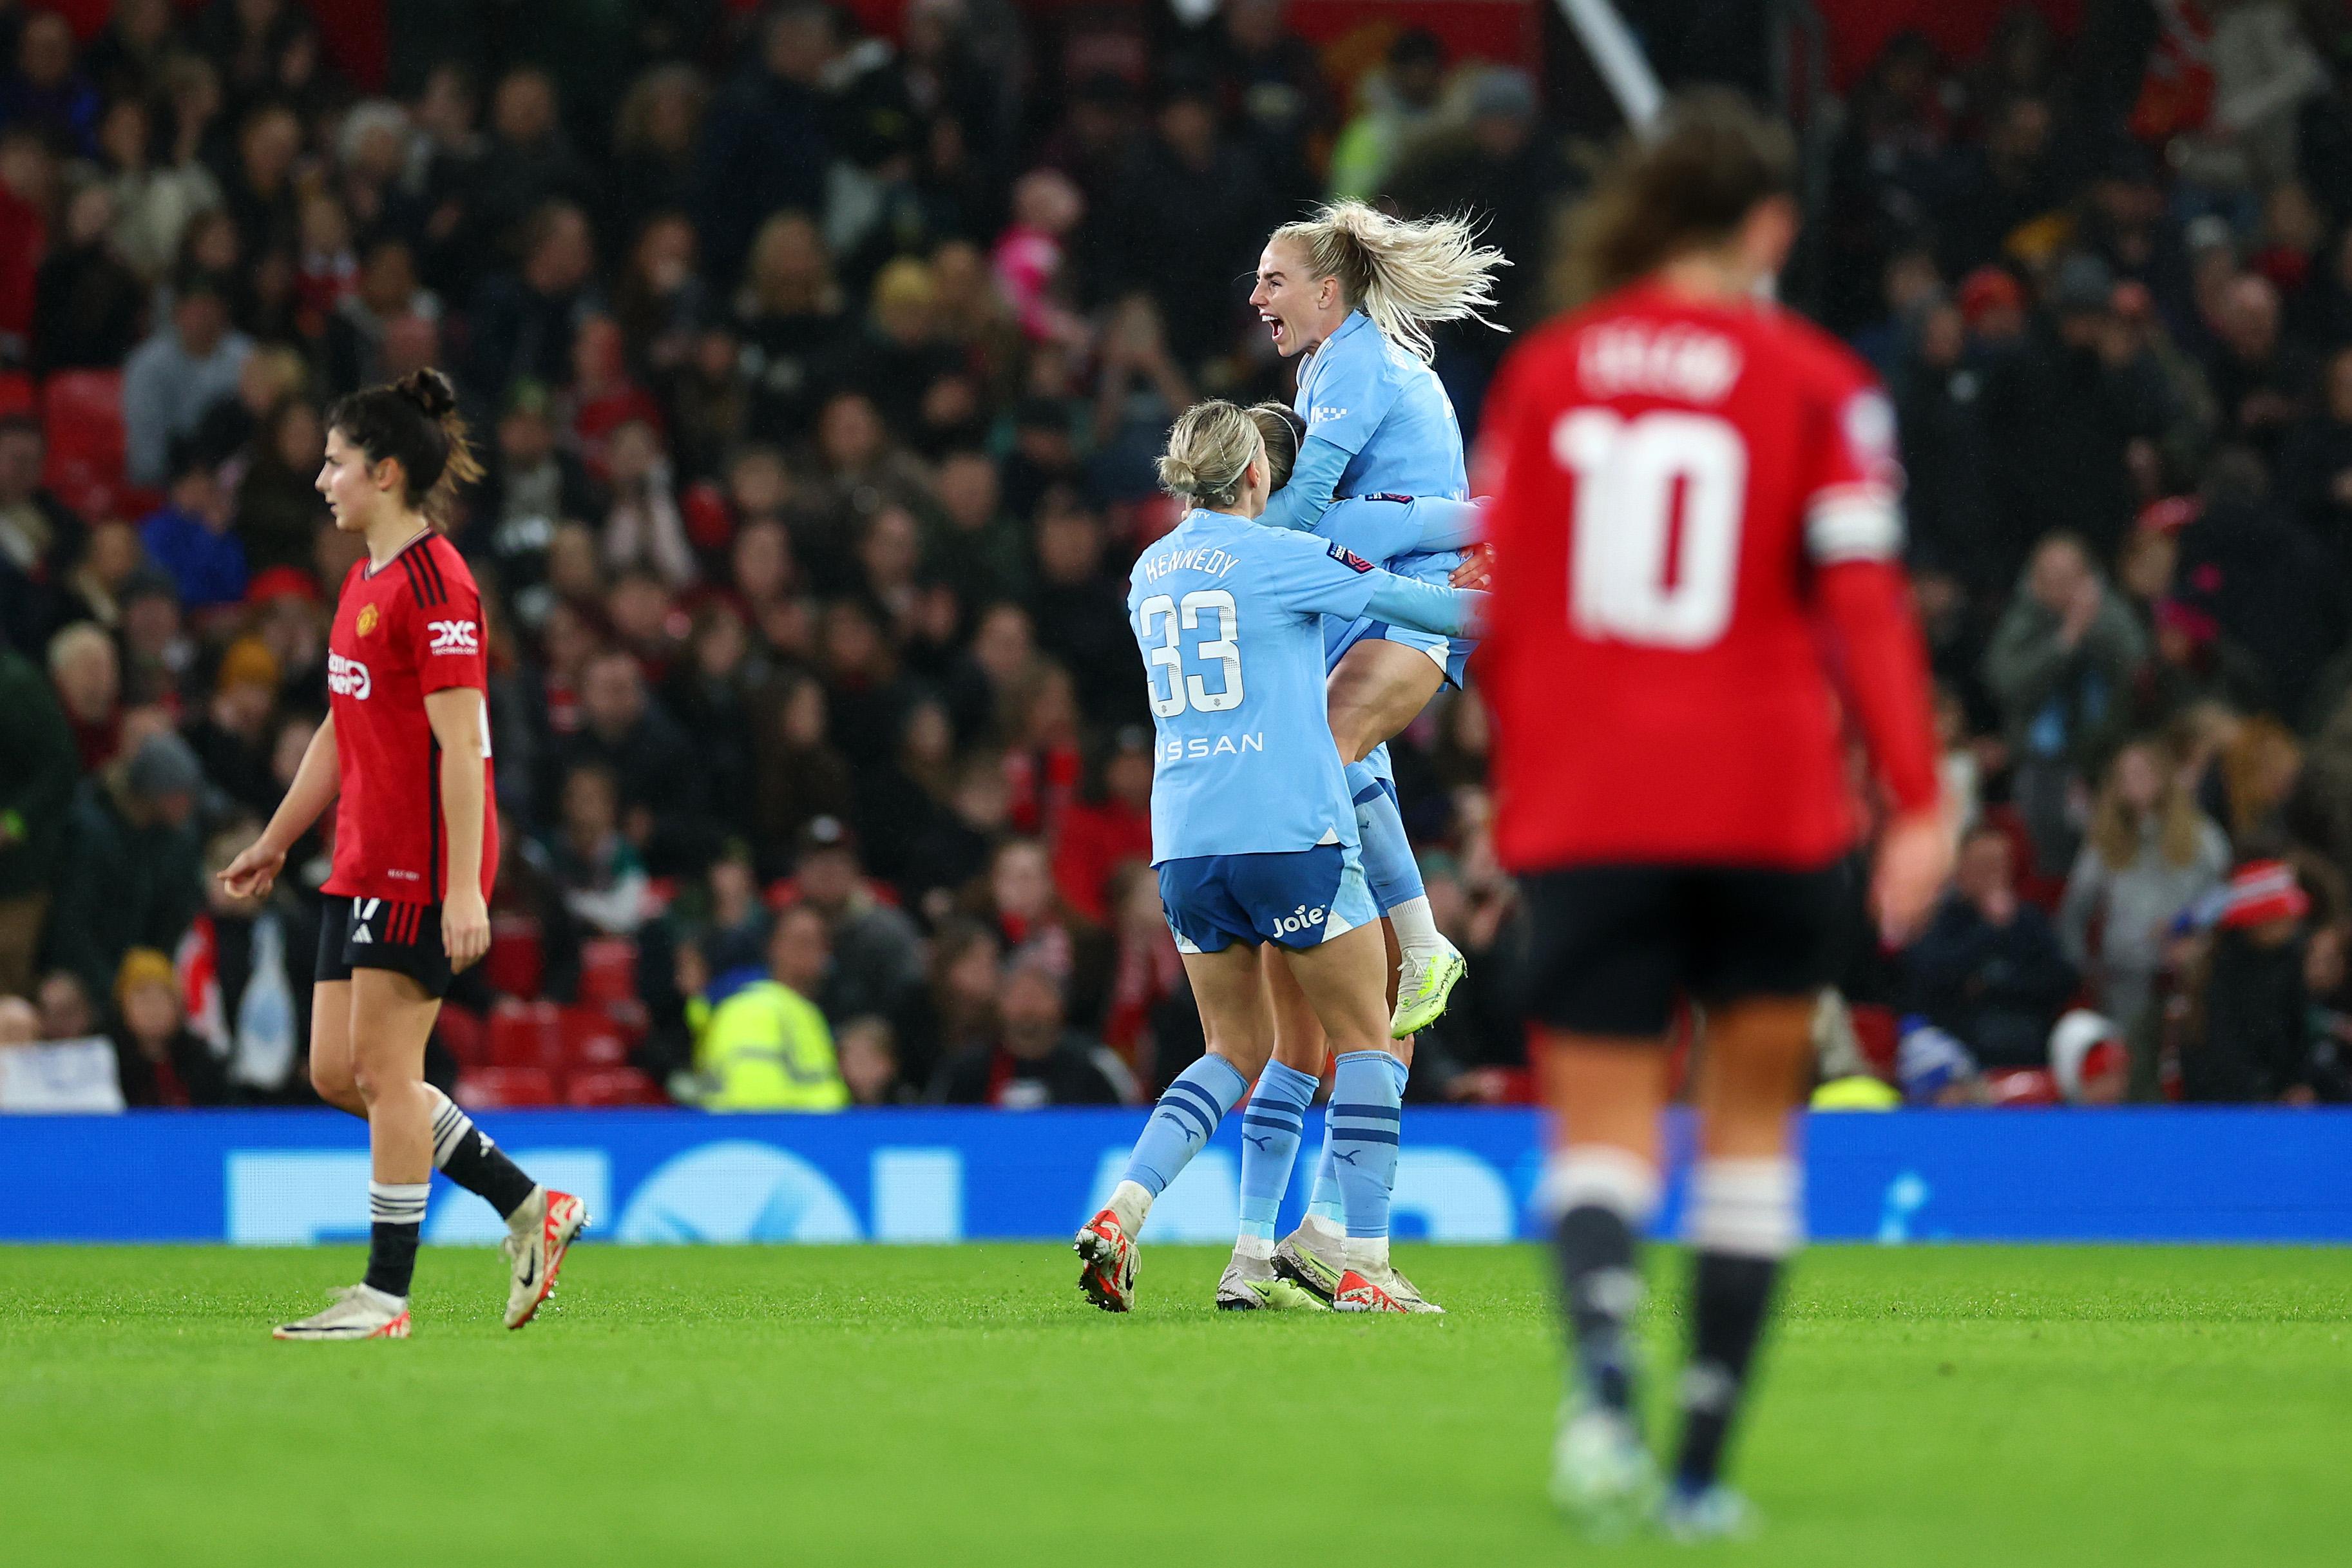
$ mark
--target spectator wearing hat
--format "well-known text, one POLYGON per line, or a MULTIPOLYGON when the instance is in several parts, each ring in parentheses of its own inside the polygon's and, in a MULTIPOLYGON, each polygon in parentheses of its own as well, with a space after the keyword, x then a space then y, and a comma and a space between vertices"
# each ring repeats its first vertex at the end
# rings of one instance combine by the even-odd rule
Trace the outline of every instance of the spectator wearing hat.
POLYGON ((184 728, 184 736, 201 763, 207 779, 245 809, 262 818, 274 809, 283 792, 271 772, 270 721, 276 706, 280 679, 278 661, 262 638, 249 634, 233 643, 222 653, 211 696, 201 717, 184 728))
POLYGON ((1961 846, 1953 889, 1939 905, 1927 930, 1904 955, 1912 1007, 1964 1044, 1978 1062, 1987 1068, 2046 1067, 2048 1037, 2078 980, 2047 917, 2018 898, 2013 848, 2005 834, 1996 828, 1979 828, 1961 846))
POLYGON ((1108 1046, 1066 1023, 1063 984, 1049 966, 1038 962, 1015 962, 1004 973, 997 994, 997 1036, 988 1043, 968 1047, 942 1062, 933 1080, 929 1098, 937 1104, 990 1106, 1003 1110, 1025 1110, 1061 1105, 1117 1105, 1135 1099, 1133 1078, 1108 1046))
POLYGON ((2240 864, 2220 900, 2201 996, 2202 1027, 2181 1052, 2183 1097, 2195 1101, 2254 1102, 2341 1098, 2340 1072, 2315 1055, 2306 965, 2311 942, 2312 900, 2293 866, 2280 858, 2259 858, 2240 864))
POLYGON ((163 952, 144 947, 130 950, 121 962, 112 989, 117 1022, 111 1033, 123 1100, 131 1108, 181 1108, 224 1105, 231 1097, 223 1061, 186 1026, 174 966, 163 952))
POLYGON ((254 350, 253 341, 229 324, 227 279, 201 268, 189 268, 177 279, 168 320, 125 361, 122 400, 128 478, 135 484, 159 488, 173 479, 173 439, 193 436, 215 402, 236 397, 241 371, 254 350))
POLYGON ((854 831, 837 816, 822 816, 808 823, 798 837, 793 876, 777 893, 786 906, 811 909, 824 918, 834 961, 824 995, 827 1016, 841 1018, 868 1014, 895 1016, 924 982, 919 930, 883 887, 865 877, 854 831))
POLYGON ((205 785, 200 763, 184 740, 168 730, 149 734, 128 759, 81 783, 69 810, 45 949, 49 963, 73 972, 92 995, 109 994, 123 954, 138 945, 167 952, 173 947, 200 907, 201 846, 195 818, 205 785))
POLYGON ((36 954, 63 848, 63 825, 81 773, 75 741, 54 690, 37 666, 5 644, 0 644, 0 734, 8 738, 0 750, 0 994, 23 994, 30 989, 36 954))
POLYGON ((236 605, 246 596, 248 571, 244 542, 234 529, 231 502, 211 464, 198 454, 193 443, 184 440, 173 445, 167 504, 141 521, 141 538, 148 557, 170 578, 182 606, 192 611, 236 605))

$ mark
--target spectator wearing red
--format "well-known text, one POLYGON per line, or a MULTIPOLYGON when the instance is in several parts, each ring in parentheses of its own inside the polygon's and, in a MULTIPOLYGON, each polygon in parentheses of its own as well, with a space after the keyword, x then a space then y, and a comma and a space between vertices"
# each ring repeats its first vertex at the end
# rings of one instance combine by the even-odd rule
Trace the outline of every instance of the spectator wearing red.
POLYGON ((1091 795, 1066 809, 1054 851, 1054 881, 1065 900, 1088 919, 1101 924, 1112 920, 1111 889, 1119 872, 1130 864, 1150 864, 1151 845, 1150 803, 1154 767, 1150 731, 1132 725, 1120 731, 1108 754, 1101 760, 1091 795))

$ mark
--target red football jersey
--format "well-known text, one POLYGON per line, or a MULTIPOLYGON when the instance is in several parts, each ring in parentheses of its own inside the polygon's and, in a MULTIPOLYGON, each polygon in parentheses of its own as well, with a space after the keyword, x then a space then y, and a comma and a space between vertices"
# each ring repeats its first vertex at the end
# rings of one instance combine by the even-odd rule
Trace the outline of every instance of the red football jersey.
POLYGON ((1827 661, 1835 656, 1878 763, 1906 809, 1932 804, 1937 787, 1924 651, 1906 606, 1891 408, 1864 363, 1822 331, 1774 305, 1691 300, 1643 283, 1531 336, 1504 364, 1485 412, 1479 488, 1489 492, 1495 594, 1480 678, 1495 717, 1496 847, 1514 870, 1617 861, 1811 867, 1847 849, 1856 831, 1843 761, 1841 710, 1827 661))
MULTIPOLYGON (((329 683, 339 758, 340 788, 333 868, 325 891, 341 896, 437 903, 446 886, 447 839, 440 796, 441 749, 432 731, 423 700, 431 692, 465 685, 486 692, 485 636, 478 591, 462 555, 444 537, 423 534, 376 569, 363 557, 343 582, 330 637, 329 683)), ((486 901, 494 884, 499 842, 485 694, 482 742, 486 762, 481 885, 486 901)))

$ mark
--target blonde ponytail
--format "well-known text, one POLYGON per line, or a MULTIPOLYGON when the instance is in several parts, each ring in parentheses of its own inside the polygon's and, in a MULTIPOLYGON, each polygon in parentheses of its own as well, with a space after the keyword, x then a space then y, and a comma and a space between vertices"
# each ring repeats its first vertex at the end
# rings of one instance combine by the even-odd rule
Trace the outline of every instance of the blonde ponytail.
POLYGON ((1362 309, 1382 333, 1426 363, 1434 355, 1430 324, 1469 319, 1498 331, 1507 331, 1485 314, 1497 304, 1493 272, 1512 263, 1497 249, 1477 245, 1475 226, 1464 217, 1444 217, 1412 222, 1391 217, 1360 201, 1345 200, 1322 206, 1312 217, 1281 226, 1271 238, 1297 243, 1306 254, 1312 277, 1336 279, 1349 305, 1362 309))
POLYGON ((1259 456, 1263 444, 1256 423, 1240 408, 1226 400, 1209 400, 1194 405, 1179 418, 1170 434, 1166 454, 1157 460, 1161 487, 1175 498, 1213 509, 1229 507, 1240 498, 1247 466, 1259 456))

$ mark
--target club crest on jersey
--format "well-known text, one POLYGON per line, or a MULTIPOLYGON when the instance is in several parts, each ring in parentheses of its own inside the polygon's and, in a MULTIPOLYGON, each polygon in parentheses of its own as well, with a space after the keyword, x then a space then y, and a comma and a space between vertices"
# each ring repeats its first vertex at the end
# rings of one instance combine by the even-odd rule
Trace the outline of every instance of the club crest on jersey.
POLYGON ((447 620, 428 622, 427 626, 433 638, 428 649, 430 654, 471 654, 478 651, 478 637, 477 624, 471 621, 447 620))
POLYGON ((1374 569, 1371 563, 1336 542, 1328 544, 1328 553, 1336 561, 1359 574, 1367 573, 1374 569))
POLYGON ((381 619, 378 608, 375 605, 370 604, 361 607, 356 619, 356 634, 361 637, 369 636, 375 630, 381 619))

